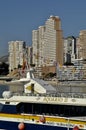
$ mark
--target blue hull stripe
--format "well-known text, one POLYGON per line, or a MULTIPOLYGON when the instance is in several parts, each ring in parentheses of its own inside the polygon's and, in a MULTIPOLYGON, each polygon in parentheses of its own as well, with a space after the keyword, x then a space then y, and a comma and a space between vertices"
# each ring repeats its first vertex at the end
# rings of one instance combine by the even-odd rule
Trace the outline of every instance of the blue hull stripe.
MULTIPOLYGON (((25 124, 25 130, 67 130, 68 128, 61 127, 55 126, 49 126, 36 124, 32 124, 28 123, 29 124, 25 124)), ((0 129, 11 130, 18 130, 18 124, 20 123, 16 122, 2 121, 0 121, 0 129)), ((71 128, 68 130, 73 130, 71 128)))

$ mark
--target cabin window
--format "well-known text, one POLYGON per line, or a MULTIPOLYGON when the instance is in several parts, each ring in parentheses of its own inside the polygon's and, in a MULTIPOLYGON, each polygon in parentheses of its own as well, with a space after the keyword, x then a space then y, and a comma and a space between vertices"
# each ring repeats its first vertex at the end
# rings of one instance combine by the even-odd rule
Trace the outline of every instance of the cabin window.
POLYGON ((5 102, 5 104, 10 104, 10 102, 5 102))
POLYGON ((19 104, 18 104, 16 108, 17 108, 17 112, 20 113, 25 113, 32 114, 30 113, 35 114, 42 114, 49 115, 53 115, 68 116, 66 117, 71 116, 86 116, 86 107, 82 106, 81 108, 81 106, 77 106, 65 105, 61 105, 57 104, 59 105, 51 104, 43 104, 29 103, 21 103, 19 104))

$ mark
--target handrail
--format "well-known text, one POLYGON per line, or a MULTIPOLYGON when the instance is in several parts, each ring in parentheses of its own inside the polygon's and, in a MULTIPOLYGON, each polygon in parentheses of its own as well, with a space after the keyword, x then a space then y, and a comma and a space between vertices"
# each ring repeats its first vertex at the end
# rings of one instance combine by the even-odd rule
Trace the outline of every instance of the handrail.
POLYGON ((46 94, 33 94, 29 93, 31 94, 26 94, 24 93, 25 96, 35 96, 38 97, 36 96, 40 97, 44 97, 42 96, 47 97, 61 97, 74 98, 86 98, 86 93, 72 93, 64 92, 66 93, 59 92, 58 93, 54 93, 50 94, 52 93, 46 94))

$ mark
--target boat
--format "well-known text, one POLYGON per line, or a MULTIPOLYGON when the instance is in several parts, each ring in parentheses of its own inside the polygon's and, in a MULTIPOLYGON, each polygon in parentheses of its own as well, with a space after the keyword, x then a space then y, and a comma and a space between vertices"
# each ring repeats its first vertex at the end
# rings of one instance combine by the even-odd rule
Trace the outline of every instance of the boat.
POLYGON ((31 93, 27 94, 26 92, 26 96, 23 92, 23 95, 18 94, 20 95, 13 94, 12 96, 11 92, 3 92, 3 98, 0 98, 0 129, 11 130, 15 130, 19 129, 19 125, 22 124, 22 125, 25 129, 26 130, 33 130, 37 129, 48 130, 67 130, 67 129, 71 130, 77 127, 77 130, 86 130, 86 95, 77 95, 70 95, 68 98, 68 95, 51 94, 49 95, 31 93))
POLYGON ((73 93, 60 93, 55 91, 43 91, 42 85, 40 90, 44 92, 37 91, 36 90, 37 87, 35 87, 36 82, 34 81, 41 81, 37 83, 39 83, 42 81, 40 80, 33 79, 30 81, 32 81, 29 88, 29 92, 28 90, 26 91, 27 88, 29 84, 27 82, 24 86, 22 93, 18 92, 5 91, 2 93, 2 97, 0 99, 0 129, 7 130, 35 130, 39 129, 44 130, 86 130, 86 94, 78 93, 79 94, 73 93))
POLYGON ((21 79, 14 79, 14 77, 11 81, 7 80, 5 82, 6 85, 13 86, 18 86, 16 87, 20 86, 23 87, 24 85, 25 84, 29 82, 30 80, 30 79, 34 78, 34 76, 32 72, 32 69, 30 69, 26 74, 26 76, 24 77, 19 78, 21 79))
POLYGON ((56 89, 46 81, 45 81, 41 79, 35 78, 34 75, 34 70, 31 68, 27 71, 26 76, 26 77, 21 78, 17 80, 15 79, 11 80, 13 81, 8 81, 4 82, 4 85, 8 85, 9 86, 9 90, 13 93, 17 92, 24 93, 24 92, 27 93, 31 93, 32 92, 31 88, 32 90, 32 86, 34 83, 34 89, 35 93, 41 93, 39 94, 49 93, 56 92, 56 89))

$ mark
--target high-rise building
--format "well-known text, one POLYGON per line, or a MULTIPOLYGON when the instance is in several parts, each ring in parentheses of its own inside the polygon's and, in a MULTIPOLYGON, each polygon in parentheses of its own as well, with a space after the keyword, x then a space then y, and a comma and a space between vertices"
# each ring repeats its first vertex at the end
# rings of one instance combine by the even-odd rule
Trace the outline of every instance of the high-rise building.
POLYGON ((77 58, 75 59, 79 59, 80 55, 79 57, 79 52, 80 46, 79 37, 76 37, 76 56, 77 58))
POLYGON ((79 52, 79 58, 86 59, 86 30, 81 30, 79 34, 79 49, 78 54, 79 52))
POLYGON ((61 21, 59 17, 57 16, 50 16, 49 20, 48 18, 47 21, 45 23, 45 27, 44 42, 44 55, 45 65, 53 65, 56 61, 56 63, 63 64, 63 39, 61 25, 61 21))
POLYGON ((31 46, 27 46, 29 47, 26 47, 26 59, 28 67, 29 68, 31 66, 32 62, 32 57, 33 59, 32 54, 32 50, 33 50, 31 46))
POLYGON ((22 66, 24 61, 24 57, 26 52, 26 43, 23 41, 10 41, 9 43, 8 41, 9 50, 8 48, 9 52, 9 72, 10 72, 15 69, 18 68, 19 64, 20 65, 22 66))
POLYGON ((64 39, 64 63, 67 62, 68 63, 72 63, 76 58, 76 38, 74 36, 70 36, 64 39))
POLYGON ((39 36, 38 38, 39 44, 38 48, 39 52, 38 51, 39 59, 39 65, 42 66, 43 66, 44 62, 44 44, 45 46, 44 41, 45 27, 44 26, 40 26, 38 29, 39 33, 38 37, 39 36))
POLYGON ((37 29, 39 30, 33 30, 32 34, 32 38, 33 54, 33 63, 37 66, 51 66, 58 62, 59 64, 63 64, 63 39, 61 27, 61 21, 59 17, 57 16, 50 16, 50 18, 46 21, 44 26, 41 26, 37 29))
POLYGON ((32 41, 33 53, 33 65, 34 63, 37 67, 38 65, 38 52, 39 52, 38 48, 39 44, 38 39, 38 30, 33 30, 32 33, 32 41))

